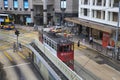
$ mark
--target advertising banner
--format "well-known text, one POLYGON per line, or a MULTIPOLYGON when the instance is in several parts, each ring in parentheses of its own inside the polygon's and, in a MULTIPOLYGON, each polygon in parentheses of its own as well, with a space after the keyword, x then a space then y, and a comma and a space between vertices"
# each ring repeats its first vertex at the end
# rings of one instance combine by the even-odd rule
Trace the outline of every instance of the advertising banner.
POLYGON ((103 33, 102 45, 103 47, 107 47, 110 41, 110 37, 109 33, 103 33))

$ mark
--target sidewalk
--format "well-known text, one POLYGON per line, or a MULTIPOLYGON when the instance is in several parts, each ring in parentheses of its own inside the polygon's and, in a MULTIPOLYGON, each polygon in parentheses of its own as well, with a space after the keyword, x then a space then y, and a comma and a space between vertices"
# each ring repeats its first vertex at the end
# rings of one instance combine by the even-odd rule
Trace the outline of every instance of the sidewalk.
MULTIPOLYGON (((82 67, 83 65, 83 69, 89 70, 86 72, 91 75, 92 74, 99 78, 100 78, 100 80, 120 80, 120 72, 115 69, 112 67, 106 64, 98 64, 97 62, 90 58, 85 55, 82 55, 80 50, 79 50, 75 53, 76 57, 75 55, 75 59, 82 67)), ((81 40, 80 44, 83 46, 87 46, 85 47, 92 49, 90 50, 94 50, 103 55, 106 56, 105 53, 102 53, 94 48, 93 46, 89 44, 90 43, 86 41, 84 44, 82 41, 82 39, 77 36, 75 36, 74 35, 73 40, 77 45, 78 40, 81 40)), ((78 71, 79 74, 81 72, 81 68, 80 71, 78 68, 77 72, 78 71)), ((95 79, 93 80, 97 80, 99 79, 94 78, 94 76, 91 77, 95 79)), ((86 78, 84 75, 80 75, 85 78, 86 78)), ((93 54, 91 52, 88 53, 93 54)), ((85 79, 88 80, 90 79, 85 79)), ((110 54, 109 52, 108 54, 110 54)))
POLYGON ((84 44, 81 37, 80 39, 80 37, 75 35, 74 37, 73 35, 73 40, 76 44, 77 43, 79 39, 81 41, 80 44, 84 46, 86 46, 86 47, 98 52, 99 54, 104 56, 112 60, 113 61, 117 62, 115 63, 120 63, 120 61, 114 58, 113 57, 113 53, 112 55, 113 50, 109 50, 106 48, 105 48, 101 46, 103 45, 99 44, 101 42, 97 41, 100 42, 98 43, 95 42, 94 41, 93 45, 88 43, 90 42, 87 40, 86 39, 84 44))

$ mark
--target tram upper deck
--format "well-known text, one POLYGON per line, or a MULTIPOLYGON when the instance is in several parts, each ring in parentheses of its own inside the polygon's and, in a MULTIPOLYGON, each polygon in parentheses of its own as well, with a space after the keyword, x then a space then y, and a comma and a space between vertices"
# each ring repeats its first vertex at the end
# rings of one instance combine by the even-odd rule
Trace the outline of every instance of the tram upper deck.
POLYGON ((48 38, 54 41, 55 43, 60 44, 73 44, 73 42, 66 38, 54 32, 44 32, 43 34, 43 38, 47 37, 48 38))

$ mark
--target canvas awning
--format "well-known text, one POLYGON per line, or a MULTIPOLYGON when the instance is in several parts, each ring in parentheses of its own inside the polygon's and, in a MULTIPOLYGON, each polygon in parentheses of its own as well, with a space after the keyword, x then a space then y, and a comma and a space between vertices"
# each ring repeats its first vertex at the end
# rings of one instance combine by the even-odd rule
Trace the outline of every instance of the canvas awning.
POLYGON ((66 21, 73 22, 73 23, 82 25, 88 27, 92 28, 105 32, 112 33, 115 29, 115 27, 110 26, 112 25, 107 25, 96 22, 91 21, 83 19, 77 18, 65 18, 66 21))

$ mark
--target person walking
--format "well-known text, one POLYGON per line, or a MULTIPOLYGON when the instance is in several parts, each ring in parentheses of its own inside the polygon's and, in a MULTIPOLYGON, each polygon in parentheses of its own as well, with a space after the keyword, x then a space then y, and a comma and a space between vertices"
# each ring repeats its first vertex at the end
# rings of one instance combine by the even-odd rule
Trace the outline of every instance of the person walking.
POLYGON ((79 39, 77 45, 79 48, 80 44, 80 40, 79 39))
POLYGON ((83 45, 85 45, 85 38, 83 38, 82 43, 83 41, 83 45))
POLYGON ((19 45, 19 51, 22 51, 22 46, 20 42, 19 45))
POLYGON ((92 36, 90 36, 89 41, 90 45, 91 44, 93 43, 93 39, 92 36))
POLYGON ((13 44, 13 52, 16 52, 16 48, 17 48, 15 41, 13 44))

